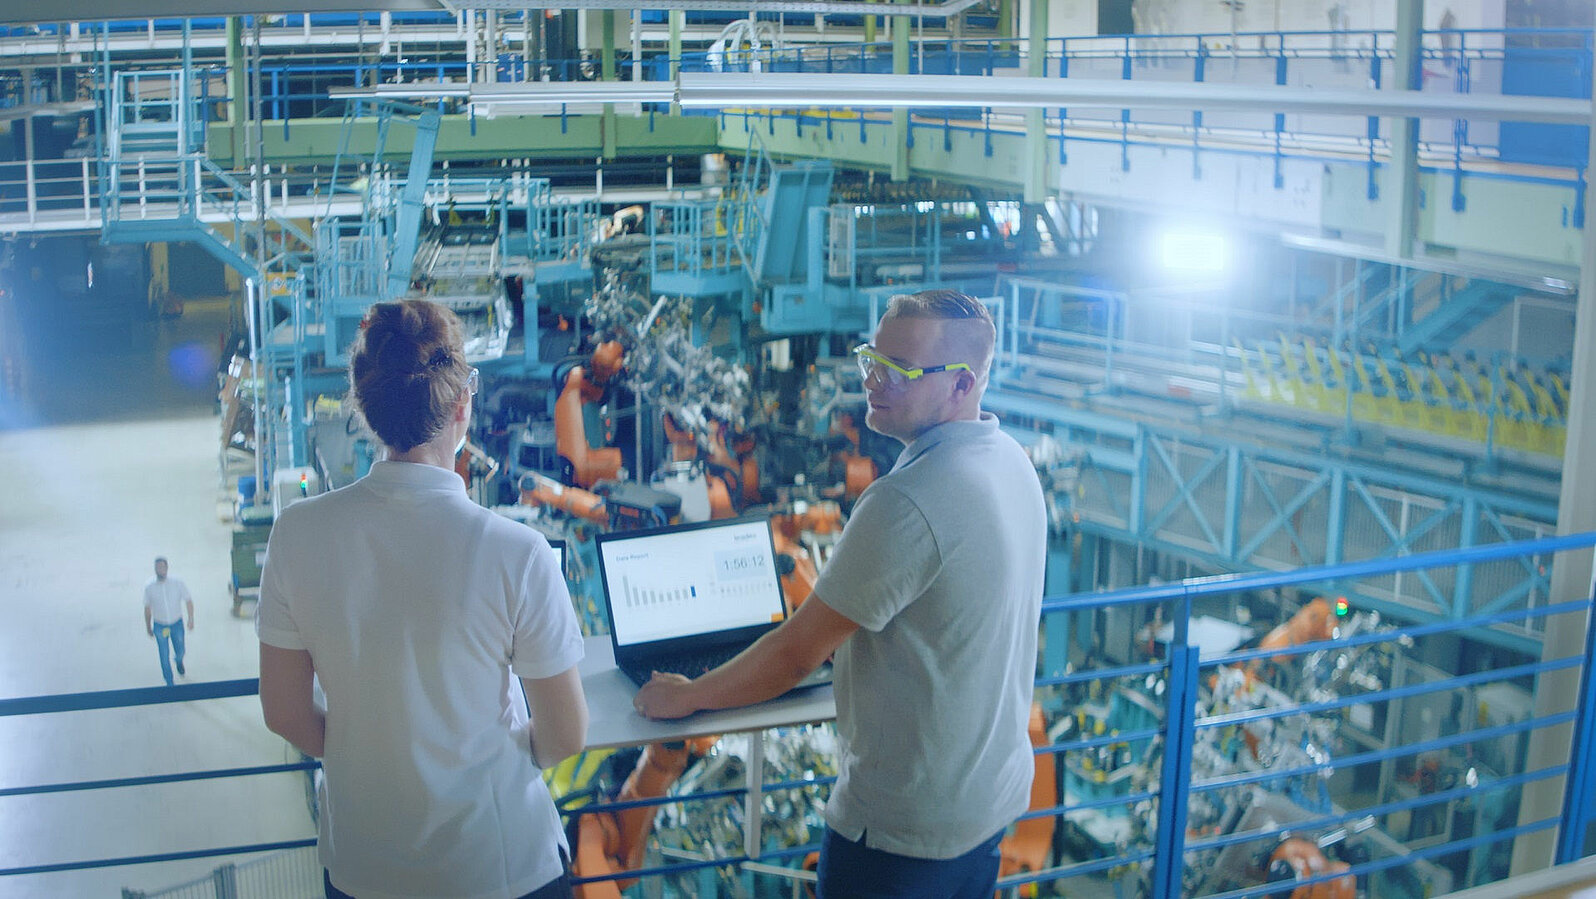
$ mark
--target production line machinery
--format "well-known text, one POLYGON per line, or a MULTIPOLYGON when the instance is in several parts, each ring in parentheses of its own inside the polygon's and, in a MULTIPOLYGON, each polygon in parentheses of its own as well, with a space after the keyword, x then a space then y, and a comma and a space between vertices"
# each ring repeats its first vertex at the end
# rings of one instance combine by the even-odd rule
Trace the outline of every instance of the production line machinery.
MULTIPOLYGON (((1193 619, 1190 638, 1204 656, 1235 650, 1280 650, 1280 654, 1204 668, 1196 703, 1197 730, 1190 754, 1190 783, 1214 786, 1192 790, 1188 809, 1182 895, 1203 895, 1279 883, 1278 899, 1349 899, 1360 896, 1418 899, 1450 890, 1453 879, 1447 870, 1417 859, 1364 878, 1335 875, 1360 862, 1409 855, 1409 849, 1369 815, 1335 828, 1312 824, 1314 819, 1340 814, 1340 799, 1359 788, 1357 769, 1332 768, 1332 760, 1368 747, 1351 736, 1359 728, 1341 712, 1306 708, 1332 699, 1370 694, 1392 685, 1409 641, 1357 644, 1346 642, 1355 635, 1388 630, 1376 612, 1353 612, 1343 599, 1310 598, 1260 639, 1233 622, 1220 627, 1204 615, 1193 619), (1191 844, 1218 839, 1223 848, 1192 850, 1191 844), (1233 719, 1236 723, 1202 727, 1203 719, 1233 719), (1306 644, 1329 648, 1291 652, 1306 644), (1257 831, 1257 840, 1233 839, 1257 831)), ((1145 737, 1163 724, 1166 685, 1161 674, 1096 682, 1051 700, 1050 742, 1094 741, 1095 747, 1062 755, 1061 803, 1079 809, 1065 816, 1063 854, 1079 859, 1114 855, 1155 842, 1157 800, 1130 797, 1158 793, 1165 752, 1163 737, 1145 737), (1124 805, 1104 801, 1126 796, 1124 805)), ((1170 632, 1152 610, 1150 622, 1140 630, 1130 662, 1161 658, 1170 632)), ((1149 871, 1131 866, 1114 872, 1127 895, 1146 894, 1149 871)))

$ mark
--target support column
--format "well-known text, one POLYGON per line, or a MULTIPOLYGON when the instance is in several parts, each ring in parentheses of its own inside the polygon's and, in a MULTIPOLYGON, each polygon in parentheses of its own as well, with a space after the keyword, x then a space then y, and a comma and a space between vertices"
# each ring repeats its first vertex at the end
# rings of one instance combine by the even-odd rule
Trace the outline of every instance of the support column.
MULTIPOLYGON (((1596 361, 1592 357, 1596 350, 1596 218, 1587 213, 1583 233, 1583 254, 1576 312, 1566 436, 1558 511, 1557 533, 1563 535, 1596 530, 1596 475, 1583 462, 1596 452, 1596 361)), ((1592 550, 1559 554, 1553 568, 1549 600, 1554 603, 1588 599, 1592 594, 1592 550)), ((1580 672, 1576 669, 1541 674, 1534 697, 1534 715, 1543 716, 1573 710, 1578 699, 1580 672)), ((1570 613, 1546 619, 1542 661, 1580 654, 1584 649, 1588 616, 1583 613, 1570 613)), ((1564 725, 1532 731, 1526 755, 1525 771, 1572 762, 1572 726, 1564 725)), ((1557 777, 1525 785, 1519 811, 1519 825, 1560 814, 1567 777, 1557 777)), ((1514 876, 1553 864, 1557 833, 1548 829, 1515 840, 1510 872, 1514 876)), ((1590 140, 1587 173, 1596 172, 1596 139, 1590 140)), ((1593 106, 1592 137, 1596 137, 1596 110, 1593 106)))
MULTIPOLYGON (((1404 259, 1411 258, 1418 221, 1418 143, 1419 121, 1415 118, 1394 118, 1386 120, 1390 135, 1391 156, 1381 185, 1386 213, 1385 248, 1387 254, 1404 259)), ((1422 86, 1421 34, 1423 25, 1423 0, 1397 0, 1394 57, 1394 87, 1403 90, 1419 90, 1422 86)))
POLYGON ((632 59, 630 80, 635 81, 643 80, 643 59, 641 37, 642 24, 640 11, 635 9, 629 12, 629 35, 632 59))
MULTIPOLYGON (((500 12, 492 8, 484 10, 483 42, 484 50, 484 66, 482 81, 486 83, 495 83, 499 81, 498 75, 499 43, 500 38, 499 23, 500 12)), ((385 23, 391 18, 391 12, 384 11, 382 15, 385 23)))
MULTIPOLYGON (((1049 155, 1047 151, 1046 110, 1041 108, 1026 109, 1026 147, 1027 169, 1024 182, 1023 197, 1025 203, 1036 204, 1044 202, 1048 194, 1047 176, 1049 155)), ((1049 0, 1030 0, 1028 18, 1027 75, 1034 78, 1041 78, 1046 76, 1046 52, 1049 23, 1049 0)))
MULTIPOLYGON (((603 9, 601 13, 601 77, 603 81, 616 81, 616 13, 614 9, 603 9)), ((604 103, 601 119, 602 149, 602 159, 613 159, 616 155, 616 140, 615 135, 616 121, 613 103, 604 103)))
POLYGON ((235 168, 239 166, 245 144, 244 123, 247 119, 244 106, 247 95, 247 67, 244 54, 242 24, 241 18, 235 16, 227 18, 225 27, 228 113, 227 118, 229 139, 228 144, 229 164, 235 168))
MULTIPOLYGON (((679 9, 673 9, 668 12, 668 53, 670 60, 670 77, 673 81, 679 76, 682 51, 682 33, 685 23, 685 10, 679 9)), ((679 105, 673 102, 671 110, 672 114, 677 114, 681 111, 679 105)))
MULTIPOLYGON (((892 137, 894 145, 891 179, 896 182, 907 181, 910 176, 910 131, 909 110, 905 107, 893 107, 892 112, 892 137)), ((891 24, 893 74, 909 74, 909 51, 910 20, 908 16, 893 16, 891 24)))
POLYGON ((616 16, 614 9, 605 9, 600 12, 601 20, 601 78, 605 81, 613 81, 616 77, 616 42, 615 38, 616 16))
MULTIPOLYGON (((877 38, 877 17, 873 15, 868 15, 864 17, 863 31, 863 42, 867 44, 873 43, 877 38)), ((867 4, 877 2, 877 0, 866 0, 867 4)))

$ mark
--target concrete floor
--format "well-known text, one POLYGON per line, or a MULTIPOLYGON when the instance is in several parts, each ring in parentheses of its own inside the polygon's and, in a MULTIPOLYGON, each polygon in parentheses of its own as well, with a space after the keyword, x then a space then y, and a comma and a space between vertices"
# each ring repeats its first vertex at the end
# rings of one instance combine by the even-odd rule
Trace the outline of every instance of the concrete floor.
MULTIPOLYGON (((182 317, 168 322, 137 320, 78 344, 45 330, 28 336, 30 357, 17 394, 0 396, 0 616, 0 697, 24 697, 162 685, 153 639, 144 634, 141 596, 155 556, 166 555, 195 598, 196 626, 188 640, 187 683, 256 676, 257 648, 251 621, 230 616, 230 531, 214 401, 218 346, 228 321, 224 302, 191 302, 182 317)), ((305 805, 303 775, 281 774, 141 787, 0 797, 0 869, 196 850, 309 837, 315 833, 305 805)), ((0 718, 0 788, 280 763, 296 756, 263 726, 255 697, 100 711, 0 718)), ((117 897, 124 886, 153 891, 206 875, 221 863, 258 855, 91 869, 69 873, 0 876, 0 898, 117 897)))

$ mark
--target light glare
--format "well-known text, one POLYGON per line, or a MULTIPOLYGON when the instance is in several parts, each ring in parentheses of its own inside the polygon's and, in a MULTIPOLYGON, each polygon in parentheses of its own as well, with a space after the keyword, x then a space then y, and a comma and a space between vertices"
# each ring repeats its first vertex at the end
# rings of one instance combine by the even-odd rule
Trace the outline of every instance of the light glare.
POLYGON ((1226 270, 1228 259, 1228 249, 1226 239, 1218 233, 1184 230, 1167 232, 1160 237, 1158 247, 1159 261, 1163 268, 1172 272, 1220 274, 1226 270))

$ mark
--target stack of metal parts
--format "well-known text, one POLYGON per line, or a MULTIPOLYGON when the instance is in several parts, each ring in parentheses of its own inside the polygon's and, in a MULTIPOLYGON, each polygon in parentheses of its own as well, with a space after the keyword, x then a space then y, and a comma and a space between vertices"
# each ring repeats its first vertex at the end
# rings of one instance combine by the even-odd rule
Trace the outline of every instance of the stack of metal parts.
MULTIPOLYGON (((662 861, 723 858, 742 854, 746 810, 742 795, 663 806, 654 826, 662 861)), ((764 757, 763 783, 811 781, 835 775, 836 735, 830 724, 777 729, 767 735, 764 757)), ((762 797, 762 852, 770 852, 818 843, 824 825, 822 814, 831 788, 827 785, 770 791, 762 797)), ((690 767, 675 784, 673 795, 687 795, 746 787, 749 741, 759 735, 737 734, 723 737, 709 754, 690 767)), ((747 884, 735 869, 713 869, 719 882, 718 896, 747 896, 747 884)), ((699 883, 694 874, 676 876, 684 895, 693 895, 699 883)))

